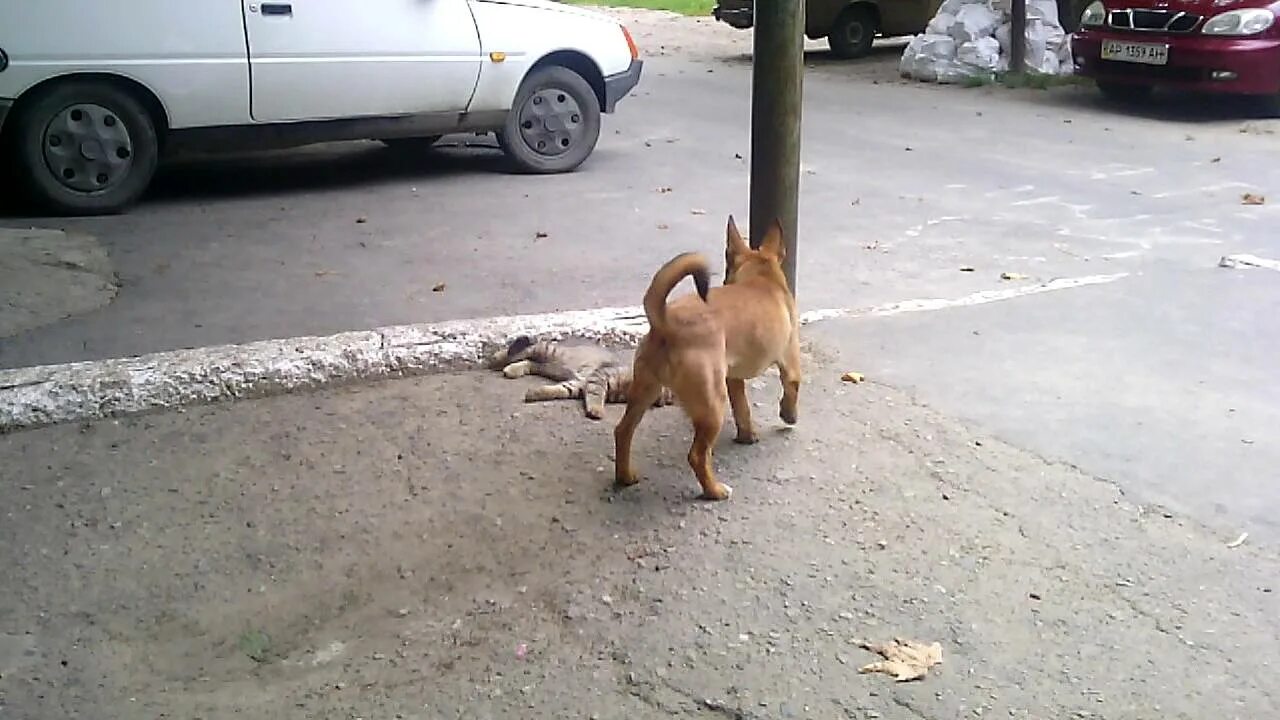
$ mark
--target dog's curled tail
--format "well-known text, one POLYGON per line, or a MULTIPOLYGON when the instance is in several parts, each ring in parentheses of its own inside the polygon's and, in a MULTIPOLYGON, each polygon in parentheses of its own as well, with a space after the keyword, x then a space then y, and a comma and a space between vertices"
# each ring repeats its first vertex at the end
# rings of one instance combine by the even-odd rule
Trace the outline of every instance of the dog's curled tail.
POLYGON ((668 330, 666 315, 666 299, 673 288, 687 276, 693 276, 698 295, 706 302, 710 284, 709 263, 701 253, 687 252, 674 257, 658 270, 644 296, 643 307, 651 328, 660 335, 668 330))

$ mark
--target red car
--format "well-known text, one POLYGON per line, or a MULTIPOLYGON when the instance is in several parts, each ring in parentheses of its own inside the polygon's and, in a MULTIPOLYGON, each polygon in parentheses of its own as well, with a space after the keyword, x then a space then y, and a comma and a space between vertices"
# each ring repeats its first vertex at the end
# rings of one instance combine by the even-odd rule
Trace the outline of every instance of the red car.
POLYGON ((1080 28, 1072 37, 1072 48, 1077 74, 1094 79, 1103 94, 1114 99, 1143 98, 1158 86, 1184 90, 1264 96, 1280 107, 1280 23, 1276 23, 1280 0, 1096 0, 1083 11, 1080 28))

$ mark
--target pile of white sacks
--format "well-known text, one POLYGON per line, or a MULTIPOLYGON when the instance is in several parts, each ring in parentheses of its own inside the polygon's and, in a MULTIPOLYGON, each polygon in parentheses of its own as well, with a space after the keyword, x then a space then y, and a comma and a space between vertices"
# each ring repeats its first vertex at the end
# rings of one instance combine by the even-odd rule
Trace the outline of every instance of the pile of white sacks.
MULTIPOLYGON (((1009 69, 1010 40, 1011 36, 1010 0, 945 0, 923 34, 914 37, 905 50, 900 63, 900 70, 903 76, 931 82, 958 83, 970 78, 990 78, 1009 69)), ((1069 37, 1060 24, 1056 0, 1026 0, 1026 21, 1025 70, 1050 75, 1069 75, 1073 69, 1069 37)))

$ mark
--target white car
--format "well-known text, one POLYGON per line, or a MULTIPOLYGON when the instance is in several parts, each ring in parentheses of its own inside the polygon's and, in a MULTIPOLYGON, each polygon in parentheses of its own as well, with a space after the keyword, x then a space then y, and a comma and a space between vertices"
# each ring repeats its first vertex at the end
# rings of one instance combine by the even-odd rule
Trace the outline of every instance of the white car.
POLYGON ((117 213, 138 199, 147 188, 162 154, 180 148, 207 150, 288 147, 327 141, 377 139, 389 145, 425 146, 452 132, 496 133, 506 155, 523 172, 552 173, 574 170, 593 152, 602 117, 639 82, 642 66, 632 35, 611 16, 543 0, 130 0, 0 0, 0 136, 24 184, 47 209, 65 213, 117 213))

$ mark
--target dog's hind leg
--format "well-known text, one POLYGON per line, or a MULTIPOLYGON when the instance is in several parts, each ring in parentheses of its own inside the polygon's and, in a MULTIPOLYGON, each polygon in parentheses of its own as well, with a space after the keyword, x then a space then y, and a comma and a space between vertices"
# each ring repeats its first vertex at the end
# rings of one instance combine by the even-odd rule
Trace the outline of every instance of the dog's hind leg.
POLYGON ((688 456, 688 460, 703 490, 702 497, 708 500, 727 500, 733 492, 731 487, 716 480, 712 466, 714 445, 723 425, 724 415, 723 399, 719 399, 701 409, 697 416, 691 417, 694 427, 694 438, 688 456))
POLYGON ((801 361, 799 343, 796 338, 787 350, 783 361, 778 364, 783 393, 780 405, 780 417, 786 424, 795 425, 798 419, 798 397, 801 381, 801 361))
POLYGON ((619 485, 628 486, 637 483, 639 479, 631 463, 631 448, 635 432, 644 415, 661 396, 662 386, 656 379, 646 374, 636 374, 628 390, 628 398, 626 411, 614 430, 615 444, 615 480, 619 485))
POLYGON ((728 378, 727 383, 728 396, 731 405, 737 431, 735 442, 742 444, 755 444, 759 438, 753 428, 750 407, 747 396, 745 379, 728 378))

